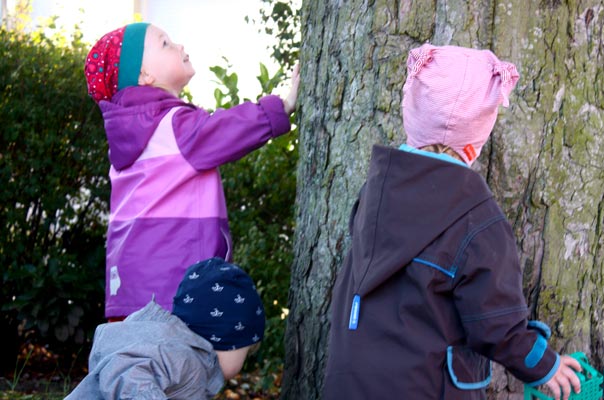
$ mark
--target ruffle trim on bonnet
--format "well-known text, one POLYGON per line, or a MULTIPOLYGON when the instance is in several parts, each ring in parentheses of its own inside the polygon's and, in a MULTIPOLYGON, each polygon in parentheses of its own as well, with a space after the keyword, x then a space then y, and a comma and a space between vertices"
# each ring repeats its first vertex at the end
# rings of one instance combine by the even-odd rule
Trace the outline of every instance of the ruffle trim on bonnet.
MULTIPOLYGON (((492 62, 493 68, 493 75, 499 75, 501 80, 500 90, 502 105, 507 108, 509 105, 509 96, 519 78, 519 74, 514 64, 504 61, 499 60, 490 50, 473 50, 487 53, 492 62)), ((409 52, 409 56, 407 62, 407 78, 403 90, 412 84, 414 78, 422 69, 427 64, 433 60, 432 53, 440 48, 428 43, 418 48, 413 49, 409 52)), ((444 46, 448 48, 453 46, 444 46)))

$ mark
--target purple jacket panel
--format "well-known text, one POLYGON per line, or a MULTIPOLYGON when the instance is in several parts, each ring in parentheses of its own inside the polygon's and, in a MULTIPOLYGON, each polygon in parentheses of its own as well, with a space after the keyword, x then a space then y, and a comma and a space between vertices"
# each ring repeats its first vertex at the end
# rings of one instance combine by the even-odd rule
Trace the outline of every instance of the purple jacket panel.
POLYGON ((198 261, 216 256, 230 259, 231 245, 224 194, 217 166, 235 160, 261 146, 271 138, 287 132, 290 128, 289 119, 278 96, 268 96, 260 100, 258 104, 246 103, 228 110, 220 110, 212 114, 178 99, 161 89, 148 87, 129 87, 116 94, 111 102, 101 102, 110 151, 112 192, 110 221, 107 236, 106 285, 106 317, 125 316, 142 307, 155 295, 157 303, 171 311, 173 297, 186 267, 198 261))
POLYGON ((113 221, 108 229, 107 244, 106 298, 105 313, 106 317, 128 315, 140 308, 139 304, 155 296, 155 302, 167 310, 171 310, 173 297, 186 268, 196 262, 216 256, 230 259, 230 237, 227 219, 220 218, 190 219, 186 218, 143 218, 131 221, 113 221))
POLYGON ((173 120, 173 125, 177 141, 183 155, 196 170, 207 170, 239 159, 255 149, 259 148, 270 139, 288 132, 291 128, 289 118, 283 111, 283 102, 276 96, 267 96, 259 100, 258 104, 246 102, 227 110, 220 109, 211 114, 201 109, 182 108, 175 113, 173 120))
POLYGON ((120 170, 130 166, 139 156, 145 148, 159 123, 170 110, 175 107, 184 107, 197 109, 196 107, 177 98, 164 90, 148 86, 137 86, 135 87, 128 87, 120 91, 113 97, 111 102, 103 101, 99 103, 103 116, 105 128, 109 146, 109 158, 113 167, 120 170))

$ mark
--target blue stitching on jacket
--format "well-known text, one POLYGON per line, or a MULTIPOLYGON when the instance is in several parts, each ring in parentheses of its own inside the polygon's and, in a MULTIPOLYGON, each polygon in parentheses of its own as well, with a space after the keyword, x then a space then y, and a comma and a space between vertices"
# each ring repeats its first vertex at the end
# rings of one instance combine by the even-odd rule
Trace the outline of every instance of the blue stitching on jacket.
POLYGON ((527 309, 527 307, 523 305, 521 306, 517 306, 504 309, 497 310, 490 312, 482 314, 463 316, 461 318, 463 322, 473 322, 482 320, 494 317, 497 317, 518 312, 525 312, 527 309))
MULTIPOLYGON (((371 245, 371 254, 369 260, 366 265, 364 273, 355 289, 356 294, 353 299, 349 324, 349 330, 356 330, 358 327, 360 315, 360 306, 361 298, 358 292, 361 287, 365 277, 368 275, 369 268, 373 262, 375 251, 375 246, 371 245)), ((392 161, 392 151, 388 153, 388 162, 387 167, 380 184, 381 185, 378 204, 381 205, 384 194, 384 188, 388 175, 392 161)), ((377 233, 377 221, 382 210, 379 206, 372 222, 375 224, 373 233, 372 244, 375 244, 377 233)), ((362 190, 365 190, 365 185, 363 185, 362 190)))
POLYGON ((442 267, 438 265, 422 259, 418 258, 414 258, 413 261, 426 265, 435 269, 443 273, 452 278, 456 277, 455 276, 455 271, 451 272, 442 267))
POLYGON ((418 258, 414 258, 413 261, 420 263, 433 268, 443 273, 452 278, 455 278, 456 273, 459 267, 457 266, 459 259, 473 238, 481 231, 485 229, 496 222, 501 220, 505 220, 505 216, 501 214, 486 221, 482 224, 477 227, 471 232, 463 239, 461 244, 454 259, 453 264, 449 270, 436 264, 426 260, 418 258))
POLYGON ((461 256, 471 241, 478 233, 487 228, 491 225, 501 220, 505 220, 505 216, 501 214, 486 221, 477 227, 465 237, 454 259, 453 266, 454 269, 457 269, 456 265, 457 265, 461 256))
MULTIPOLYGON (((373 228, 373 234, 371 250, 371 254, 369 260, 366 264, 365 271, 359 282, 356 286, 355 291, 359 292, 358 291, 362 285, 363 282, 369 271, 369 267, 373 263, 373 259, 375 254, 375 245, 378 230, 377 225, 377 220, 379 220, 380 213, 382 212, 382 207, 378 207, 378 208, 374 217, 376 217, 372 221, 375 225, 373 228)), ((380 187, 378 203, 381 205, 383 197, 385 192, 384 189, 392 161, 392 151, 388 153, 388 162, 386 170, 383 175, 382 181, 380 183, 380 187)))

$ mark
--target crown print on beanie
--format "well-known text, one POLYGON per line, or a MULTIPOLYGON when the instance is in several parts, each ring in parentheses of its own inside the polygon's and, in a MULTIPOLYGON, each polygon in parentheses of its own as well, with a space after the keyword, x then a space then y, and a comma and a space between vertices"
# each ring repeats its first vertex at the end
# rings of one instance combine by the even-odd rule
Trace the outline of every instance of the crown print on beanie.
POLYGON ((93 46, 86 58, 84 71, 86 76, 88 91, 89 95, 98 103, 102 100, 110 100, 117 91, 129 86, 137 86, 141 68, 145 36, 148 23, 133 23, 107 33, 93 46))
POLYGON ((488 139, 496 121, 499 105, 509 106, 509 96, 519 79, 519 75, 514 64, 499 60, 491 51, 452 46, 437 47, 430 44, 425 44, 410 51, 407 62, 407 78, 403 88, 402 110, 404 127, 407 137, 407 144, 415 148, 436 144, 442 144, 451 148, 462 157, 467 164, 471 165, 480 154, 482 148, 488 139))
POLYGON ((191 330, 208 340, 216 350, 232 350, 248 346, 263 339, 265 324, 265 314, 261 299, 250 276, 237 266, 226 262, 220 258, 216 257, 194 264, 188 268, 174 298, 174 303, 172 313, 185 322, 191 330))

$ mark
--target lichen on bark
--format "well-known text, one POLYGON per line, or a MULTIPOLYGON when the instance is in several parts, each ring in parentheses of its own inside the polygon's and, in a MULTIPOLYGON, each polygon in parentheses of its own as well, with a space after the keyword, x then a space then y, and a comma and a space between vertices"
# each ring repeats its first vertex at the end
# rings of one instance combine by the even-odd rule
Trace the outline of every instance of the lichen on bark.
MULTIPOLYGON (((502 59, 516 64, 521 76, 507 109, 502 108, 490 140, 475 166, 486 179, 516 233, 530 317, 546 321, 553 329, 552 345, 561 352, 584 351, 601 371, 604 366, 603 256, 604 182, 604 5, 601 0, 531 1, 520 0, 332 1, 305 0, 302 9, 303 42, 301 51, 302 79, 298 117, 300 132, 300 160, 298 169, 297 222, 286 344, 285 370, 282 397, 290 399, 320 398, 329 327, 328 317, 331 288, 349 242, 347 229, 349 212, 364 179, 372 144, 398 145, 405 140, 400 111, 401 91, 406 75, 405 61, 409 50, 427 41, 440 45, 455 45, 490 49, 502 59)), ((523 385, 497 366, 489 397, 495 399, 518 398, 523 385)))

